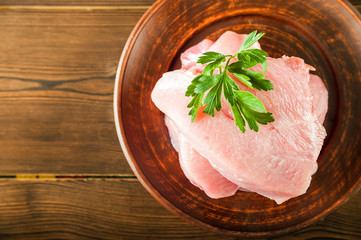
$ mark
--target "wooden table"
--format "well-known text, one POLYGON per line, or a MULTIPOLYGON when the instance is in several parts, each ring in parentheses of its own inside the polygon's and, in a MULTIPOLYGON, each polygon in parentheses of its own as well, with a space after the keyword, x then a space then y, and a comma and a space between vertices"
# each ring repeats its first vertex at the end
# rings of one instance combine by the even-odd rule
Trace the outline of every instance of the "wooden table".
MULTIPOLYGON (((1 0, 0 5, 0 200, 0 239, 120 239, 164 238, 171 239, 193 238, 200 239, 220 239, 220 237, 197 228, 175 216, 154 200, 138 181, 129 167, 121 150, 116 134, 113 117, 113 92, 115 73, 122 49, 129 34, 144 12, 150 7, 154 0, 81 0, 77 1, 1 0)), ((302 231, 277 239, 333 238, 350 239, 361 239, 361 191, 349 202, 317 224, 302 231)), ((353 4, 361 11, 361 0, 352 0, 353 4)))

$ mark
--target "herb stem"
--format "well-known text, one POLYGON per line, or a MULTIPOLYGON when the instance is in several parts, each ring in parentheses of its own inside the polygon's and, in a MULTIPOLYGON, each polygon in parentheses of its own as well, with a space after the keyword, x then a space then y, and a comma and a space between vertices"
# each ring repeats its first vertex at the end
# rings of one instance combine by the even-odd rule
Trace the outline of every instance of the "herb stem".
POLYGON ((232 56, 228 58, 225 68, 225 72, 227 70, 230 60, 234 58, 233 56, 232 56))

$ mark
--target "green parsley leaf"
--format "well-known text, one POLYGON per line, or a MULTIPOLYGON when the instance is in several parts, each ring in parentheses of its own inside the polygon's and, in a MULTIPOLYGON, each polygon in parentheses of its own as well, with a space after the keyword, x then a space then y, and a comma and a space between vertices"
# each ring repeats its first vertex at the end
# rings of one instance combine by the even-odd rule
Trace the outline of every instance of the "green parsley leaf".
POLYGON ((187 92, 186 90, 185 96, 189 97, 190 96, 194 96, 196 95, 195 90, 196 86, 200 83, 199 79, 204 76, 202 75, 202 73, 201 75, 199 75, 192 80, 191 84, 187 87, 187 92))
POLYGON ((258 90, 262 90, 266 91, 271 90, 273 89, 273 85, 270 80, 265 79, 263 74, 257 72, 246 70, 240 70, 239 73, 247 76, 251 79, 249 80, 254 88, 258 90))
POLYGON ((238 52, 244 51, 243 50, 247 49, 257 42, 265 33, 258 33, 257 35, 257 29, 249 34, 241 45, 240 50, 239 48, 238 52))
POLYGON ((273 85, 270 80, 265 79, 264 75, 258 72, 246 70, 243 70, 239 67, 240 63, 236 61, 234 65, 233 63, 229 66, 228 71, 233 75, 239 80, 252 89, 254 88, 258 90, 262 90, 266 91, 271 90, 273 89, 273 85))
POLYGON ((199 77, 198 84, 195 86, 194 91, 196 93, 204 93, 216 84, 219 80, 220 76, 218 75, 205 76, 203 75, 200 79, 199 77))
POLYGON ((239 90, 238 86, 228 75, 224 75, 226 76, 223 83, 223 90, 225 98, 227 99, 230 104, 230 105, 234 105, 236 103, 234 102, 236 97, 235 97, 233 89, 238 90, 239 90))
POLYGON ((209 92, 206 96, 202 102, 202 106, 206 106, 203 112, 214 117, 215 114, 215 110, 219 111, 221 108, 221 102, 222 86, 222 82, 218 82, 209 92))
POLYGON ((253 89, 252 82, 251 84, 250 79, 247 75, 236 73, 238 72, 231 72, 233 76, 234 76, 243 83, 250 88, 253 89))
POLYGON ((273 84, 261 73, 253 71, 247 69, 251 68, 260 63, 265 73, 267 70, 267 53, 259 49, 248 49, 265 34, 254 31, 246 37, 238 52, 233 55, 226 55, 215 52, 205 52, 199 58, 197 62, 203 64, 208 63, 203 70, 202 74, 194 78, 188 87, 185 95, 192 98, 187 107, 191 109, 189 114, 193 123, 199 110, 199 106, 205 106, 203 112, 214 117, 215 111, 219 111, 222 107, 221 103, 222 93, 230 105, 236 126, 243 132, 245 132, 246 121, 251 130, 258 132, 259 128, 258 124, 267 124, 274 121, 272 114, 266 110, 262 102, 254 95, 246 91, 241 91, 236 83, 230 76, 232 76, 250 88, 267 91, 273 89, 273 84), (214 75, 215 69, 219 69, 219 73, 214 75), (232 59, 238 60, 229 65, 232 59), (224 61, 227 64, 223 65, 224 61))
MULTIPOLYGON (((251 130, 258 132, 259 128, 258 123, 265 125, 270 122, 273 122, 274 120, 272 113, 267 112, 263 105, 261 101, 258 100, 255 96, 248 92, 240 91, 236 91, 235 94, 237 99, 236 100, 235 109, 239 111, 237 118, 239 118, 240 113, 245 118, 247 123, 251 130)), ((240 126, 236 125, 242 130, 244 126, 243 125, 244 120, 242 117, 240 126)))
POLYGON ((242 62, 244 66, 245 67, 242 69, 247 69, 252 67, 258 64, 259 63, 261 64, 265 73, 267 70, 267 60, 265 57, 269 55, 264 51, 259 49, 248 49, 250 50, 245 50, 238 53, 237 56, 238 60, 242 62), (244 59, 249 59, 248 62, 244 62, 244 59))
POLYGON ((205 75, 212 75, 214 70, 224 61, 223 58, 222 58, 215 60, 215 61, 208 64, 204 69, 202 73, 205 75))
POLYGON ((199 107, 201 103, 203 96, 203 94, 195 94, 193 97, 193 98, 189 104, 187 106, 188 108, 192 108, 189 113, 190 116, 191 114, 191 121, 194 122, 196 115, 198 112, 199 107))
POLYGON ((216 52, 212 52, 211 51, 203 53, 203 56, 200 56, 197 62, 198 63, 204 64, 210 62, 216 61, 220 59, 224 60, 221 62, 225 61, 225 55, 216 52))
POLYGON ((233 104, 235 105, 231 105, 231 109, 234 117, 235 124, 244 134, 245 130, 245 124, 246 124, 244 119, 238 106, 239 105, 233 104))
POLYGON ((267 112, 262 102, 255 96, 249 92, 243 91, 235 91, 235 95, 238 101, 246 107, 249 108, 253 109, 260 112, 267 112))

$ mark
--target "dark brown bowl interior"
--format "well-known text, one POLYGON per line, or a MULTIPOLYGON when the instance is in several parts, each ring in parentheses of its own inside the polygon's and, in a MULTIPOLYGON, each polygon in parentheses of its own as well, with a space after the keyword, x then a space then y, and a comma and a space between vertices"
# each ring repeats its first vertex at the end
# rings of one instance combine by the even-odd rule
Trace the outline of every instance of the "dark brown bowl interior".
POLYGON ((185 1, 158 1, 143 17, 134 30, 124 50, 118 71, 115 92, 115 116, 119 138, 129 163, 141 182, 154 197, 170 210, 196 225, 215 232, 232 236, 245 237, 269 237, 291 232, 310 225, 340 205, 360 188, 361 174, 360 120, 361 62, 361 37, 360 14, 344 1, 286 1, 282 0, 270 1, 259 0, 241 1, 185 1), (318 160, 319 169, 312 179, 311 185, 306 194, 278 205, 273 201, 254 193, 239 192, 234 196, 217 200, 209 198, 200 190, 188 181, 179 167, 177 154, 171 145, 162 114, 151 101, 150 94, 157 80, 167 71, 179 68, 180 64, 179 57, 181 52, 205 38, 215 39, 228 29, 241 33, 248 33, 256 29, 267 34, 260 41, 262 47, 271 57, 298 56, 317 69, 315 73, 323 79, 329 91, 329 108, 324 125, 328 135, 318 160))

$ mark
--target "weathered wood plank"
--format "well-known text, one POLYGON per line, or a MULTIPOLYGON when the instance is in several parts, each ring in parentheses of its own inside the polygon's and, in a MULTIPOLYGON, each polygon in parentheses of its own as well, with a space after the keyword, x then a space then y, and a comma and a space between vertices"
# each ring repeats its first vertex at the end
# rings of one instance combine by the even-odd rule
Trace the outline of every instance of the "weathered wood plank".
MULTIPOLYGON (((194 239, 222 239, 222 237, 206 232, 189 224, 175 216, 153 199, 139 183, 136 179, 117 180, 59 181, 22 181, 16 180, 0 181, 0 239, 49 239, 53 238, 107 239, 183 239, 188 237, 194 239)), ((361 213, 361 192, 344 206, 321 222, 300 232, 275 239, 291 239, 295 240, 316 238, 361 239, 361 215, 356 213, 361 213)))
POLYGON ((122 49, 133 27, 146 10, 132 9, 134 10, 77 10, 73 11, 49 10, 20 10, 0 11, 0 38, 3 42, 0 46, 0 77, 13 77, 53 81, 58 80, 69 80, 96 76, 105 77, 114 76, 122 49))
POLYGON ((36 10, 20 10, 0 11, 0 38, 3 42, 0 46, 0 152, 1 174, 30 173, 83 174, 132 174, 121 150, 114 126, 112 104, 115 73, 122 49, 132 29, 145 10, 134 9, 130 10, 98 10, 93 11, 75 10, 70 12, 57 10, 44 11, 36 10))
POLYGON ((55 0, 49 0, 45 1, 39 0, 15 0, 17 1, 9 0, 3 0, 0 2, 0 6, 127 6, 125 7, 134 6, 149 6, 155 2, 155 0, 101 0, 103 1, 95 0, 80 0, 76 1, 70 0, 63 0, 59 1, 55 0))
POLYGON ((20 97, 15 100, 12 98, 0 100, 0 145, 0 174, 33 173, 81 174, 132 174, 121 150, 114 126, 111 102, 99 99, 95 100, 69 97, 65 98, 53 96, 51 99, 43 98, 20 97))
POLYGON ((0 239, 39 239, 62 238, 71 239, 76 238, 99 239, 116 239, 120 237, 127 239, 165 238, 172 239, 180 239, 188 236, 195 237, 206 237, 210 239, 218 239, 218 237, 196 228, 185 222, 172 214, 152 198, 139 183, 136 179, 108 181, 97 180, 89 181, 15 181, 0 181, 0 189, 1 193, 0 200, 0 239))
MULTIPOLYGON (((103 1, 95 0, 80 0, 76 1, 70 0, 64 0, 60 1, 54 0, 47 0, 46 2, 39 0, 15 0, 17 1, 9 0, 1 0, 0 6, 149 6, 157 0, 133 0, 135 1, 127 0, 101 0, 103 1)), ((348 1, 354 5, 361 5, 361 0, 350 0, 348 1)))
POLYGON ((361 0, 349 0, 350 3, 354 5, 361 5, 361 0))

